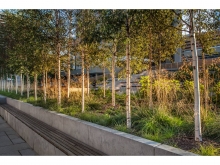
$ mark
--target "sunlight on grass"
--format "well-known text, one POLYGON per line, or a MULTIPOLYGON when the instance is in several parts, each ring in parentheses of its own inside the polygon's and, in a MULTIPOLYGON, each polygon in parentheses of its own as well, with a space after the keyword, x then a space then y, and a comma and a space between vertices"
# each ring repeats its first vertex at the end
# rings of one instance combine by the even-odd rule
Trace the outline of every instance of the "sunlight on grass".
POLYGON ((219 155, 220 157, 220 148, 217 148, 212 145, 205 146, 201 145, 200 145, 199 149, 193 149, 192 152, 193 152, 200 155, 208 156, 212 156, 219 155))

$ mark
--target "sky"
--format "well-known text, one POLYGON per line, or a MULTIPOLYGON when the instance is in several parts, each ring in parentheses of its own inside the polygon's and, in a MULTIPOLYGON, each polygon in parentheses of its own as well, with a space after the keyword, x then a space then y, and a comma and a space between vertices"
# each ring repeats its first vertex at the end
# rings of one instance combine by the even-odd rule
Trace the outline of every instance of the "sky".
POLYGON ((0 6, 1 9, 172 9, 191 9, 189 8, 198 9, 213 9, 219 6, 220 2, 218 2, 218 0, 185 0, 184 1, 178 0, 3 0, 5 1, 1 1, 0 6))

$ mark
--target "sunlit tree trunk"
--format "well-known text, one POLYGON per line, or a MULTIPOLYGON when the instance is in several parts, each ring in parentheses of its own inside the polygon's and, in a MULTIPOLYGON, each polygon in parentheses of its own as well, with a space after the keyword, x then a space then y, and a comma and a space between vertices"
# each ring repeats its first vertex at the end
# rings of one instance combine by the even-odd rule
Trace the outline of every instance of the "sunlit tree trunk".
POLYGON ((13 90, 12 87, 13 85, 12 74, 10 74, 10 80, 11 78, 10 85, 10 92, 14 91, 13 90))
POLYGON ((68 65, 67 78, 67 98, 69 98, 70 94, 70 79, 71 75, 70 70, 70 62, 71 58, 70 51, 70 46, 69 44, 68 53, 69 51, 68 56, 68 65))
POLYGON ((6 79, 6 85, 9 93, 9 89, 10 85, 8 81, 9 81, 8 78, 8 73, 6 79))
POLYGON ((21 96, 23 96, 23 77, 21 72, 20 83, 20 85, 21 89, 20 87, 21 91, 19 92, 21 92, 21 96))
POLYGON ((71 65, 70 67, 71 63, 70 65, 71 59, 71 54, 70 50, 71 44, 71 25, 72 17, 71 13, 72 14, 70 10, 69 15, 69 35, 68 50, 68 64, 67 79, 67 98, 71 97, 70 96, 70 84, 71 72, 70 68, 71 70, 71 65))
POLYGON ((43 96, 44 100, 45 104, 46 102, 46 98, 47 100, 46 95, 46 80, 45 82, 46 78, 46 75, 44 70, 43 73, 43 89, 44 97, 43 96))
POLYGON ((84 106, 85 102, 84 95, 84 51, 82 51, 82 57, 81 55, 82 60, 81 58, 82 62, 82 66, 81 70, 82 74, 82 112, 84 112, 84 106))
POLYGON ((131 77, 130 60, 130 20, 128 16, 127 17, 127 21, 126 30, 127 34, 126 49, 126 112, 127 124, 127 128, 131 128, 131 106, 130 97, 131 97, 130 95, 131 85, 130 81, 131 77))
POLYGON ((18 89, 18 84, 17 75, 15 75, 15 89, 17 95, 18 89))
POLYGON ((105 95, 106 86, 105 75, 105 66, 103 69, 103 97, 105 98, 106 93, 105 95))
POLYGON ((35 74, 34 77, 34 89, 35 101, 37 101, 37 74, 35 74))
POLYGON ((29 93, 30 85, 29 74, 27 72, 27 76, 26 74, 27 77, 27 81, 26 79, 27 83, 26 87, 27 89, 27 98, 29 98, 29 93))
POLYGON ((46 69, 45 74, 45 85, 46 91, 46 95, 47 97, 48 85, 48 73, 46 69))
POLYGON ((57 73, 55 73, 54 84, 54 99, 56 97, 57 93, 57 73))
POLYGON ((203 51, 202 56, 202 65, 203 75, 204 89, 204 105, 206 106, 204 106, 207 111, 208 109, 208 82, 207 84, 208 80, 206 68, 205 61, 205 54, 203 51))
POLYGON ((57 62, 57 66, 58 82, 58 91, 57 102, 59 107, 61 104, 61 75, 60 70, 61 72, 60 65, 60 52, 61 48, 60 37, 60 30, 59 32, 60 24, 60 12, 59 10, 55 10, 56 26, 55 24, 56 28, 56 48, 57 62))
POLYGON ((115 107, 115 64, 116 50, 117 52, 116 48, 116 44, 114 42, 114 53, 112 55, 112 106, 115 107))
POLYGON ((89 85, 90 83, 89 71, 89 67, 87 67, 86 71, 87 69, 87 95, 89 95, 90 89, 89 85))
POLYGON ((194 87, 194 108, 195 126, 195 141, 202 141, 201 125, 200 110, 200 97, 199 80, 199 74, 198 63, 198 59, 196 43, 195 33, 194 26, 194 15, 193 10, 190 10, 190 20, 191 30, 190 28, 191 49, 193 60, 193 69, 194 87))
POLYGON ((3 92, 2 80, 2 76, 1 79, 1 89, 3 92))
POLYGON ((3 91, 7 90, 6 89, 6 80, 4 78, 3 83, 3 91))
MULTIPOLYGON (((58 54, 58 105, 61 105, 61 79, 60 66, 60 54, 58 54)), ((58 52, 61 52, 59 51, 60 49, 60 43, 58 46, 58 52)))
POLYGON ((152 92, 152 87, 153 89, 152 84, 152 32, 150 27, 150 34, 149 32, 150 38, 150 46, 149 61, 149 82, 150 80, 149 84, 150 82, 149 86, 150 84, 149 95, 149 108, 151 109, 153 107, 152 92))

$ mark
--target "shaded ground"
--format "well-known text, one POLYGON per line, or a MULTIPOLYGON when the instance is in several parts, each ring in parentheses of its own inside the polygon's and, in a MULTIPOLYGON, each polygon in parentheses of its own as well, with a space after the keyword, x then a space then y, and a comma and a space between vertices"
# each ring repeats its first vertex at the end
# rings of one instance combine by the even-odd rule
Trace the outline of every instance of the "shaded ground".
POLYGON ((201 139, 204 141, 200 142, 197 142, 195 141, 193 136, 177 136, 179 137, 175 137, 167 141, 167 143, 174 146, 182 149, 188 151, 192 152, 193 150, 196 151, 194 150, 199 150, 201 145, 205 146, 209 146, 211 145, 216 148, 219 148, 218 153, 219 156, 220 154, 220 143, 214 141, 206 138, 201 139))

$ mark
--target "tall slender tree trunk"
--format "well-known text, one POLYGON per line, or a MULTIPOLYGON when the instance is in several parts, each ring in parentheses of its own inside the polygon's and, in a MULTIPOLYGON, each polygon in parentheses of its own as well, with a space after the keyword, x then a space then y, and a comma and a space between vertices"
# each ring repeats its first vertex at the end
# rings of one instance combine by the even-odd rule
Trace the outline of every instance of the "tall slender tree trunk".
POLYGON ((87 67, 86 71, 87 69, 87 94, 89 97, 90 87, 89 85, 90 83, 89 71, 89 67, 87 67))
POLYGON ((45 74, 45 85, 46 91, 46 95, 47 97, 48 85, 48 73, 46 69, 45 74))
POLYGON ((57 67, 58 71, 57 69, 58 74, 57 72, 58 76, 58 96, 57 101, 59 107, 61 104, 61 78, 60 69, 61 71, 60 66, 60 52, 61 48, 60 37, 59 26, 60 28, 60 12, 59 10, 55 10, 56 24, 56 43, 57 41, 56 46, 57 62, 57 67))
POLYGON ((114 43, 114 53, 112 55, 112 105, 114 108, 116 103, 115 102, 115 60, 117 48, 116 47, 116 43, 114 43))
POLYGON ((54 99, 57 95, 57 73, 55 73, 54 86, 54 99))
POLYGON ((1 88, 3 92, 3 80, 1 76, 1 88))
POLYGON ((68 66, 67 81, 67 98, 69 98, 70 94, 70 81, 71 75, 70 71, 71 65, 70 67, 71 63, 70 65, 71 59, 71 54, 70 50, 71 44, 71 27, 72 15, 70 14, 72 14, 70 10, 69 15, 69 35, 68 50, 68 66))
POLYGON ((13 82, 12 77, 13 79, 12 73, 11 76, 11 93, 13 90, 13 82))
POLYGON ((204 106, 207 111, 208 109, 208 86, 207 88, 208 83, 207 85, 208 80, 206 68, 205 61, 205 54, 203 51, 202 56, 202 65, 203 75, 204 89, 204 106))
POLYGON ((3 85, 3 91, 7 90, 6 89, 6 83, 4 78, 3 85))
POLYGON ((45 69, 43 72, 43 88, 44 98, 43 96, 44 100, 45 104, 47 99, 46 96, 46 80, 45 82, 46 78, 45 69))
POLYGON ((68 66, 67 79, 67 98, 71 97, 70 96, 70 79, 71 75, 70 70, 70 62, 71 58, 70 51, 70 46, 69 44, 68 53, 68 66))
POLYGON ((6 79, 6 84, 7 90, 9 93, 9 85, 8 78, 8 74, 5 76, 7 76, 6 79))
POLYGON ((21 96, 23 96, 23 77, 21 72, 20 85, 21 89, 20 87, 21 91, 19 92, 21 92, 21 96))
POLYGON ((150 27, 150 35, 149 33, 150 37, 150 46, 149 61, 149 82, 150 80, 149 84, 150 82, 149 98, 149 107, 151 110, 153 106, 152 93, 152 87, 153 89, 152 84, 152 32, 150 27))
POLYGON ((15 90, 17 95, 18 89, 18 84, 17 75, 15 75, 15 87, 16 89, 15 90))
POLYGON ((194 87, 194 108, 195 126, 195 141, 202 141, 201 125, 200 110, 200 96, 199 81, 199 77, 198 60, 197 49, 196 45, 196 41, 194 27, 194 15, 193 10, 190 10, 190 23, 191 27, 190 32, 191 32, 190 36, 191 42, 191 49, 193 60, 193 69, 194 87))
MULTIPOLYGON (((61 80, 60 67, 60 54, 58 54, 58 104, 60 107, 61 103, 61 80)), ((58 52, 61 52, 59 51, 60 49, 60 43, 58 46, 58 52)))
POLYGON ((161 71, 161 60, 159 56, 159 60, 158 73, 158 79, 160 79, 161 71))
POLYGON ((35 101, 37 101, 37 74, 34 74, 34 89, 35 101))
POLYGON ((130 16, 127 16, 127 21, 126 29, 127 33, 126 50, 126 112, 127 124, 127 128, 131 128, 131 105, 130 98, 131 82, 130 84, 131 77, 130 60, 130 18, 128 18, 130 16))
POLYGON ((103 69, 103 96, 105 99, 106 92, 105 89, 106 91, 106 87, 105 74, 105 66, 103 69))
POLYGON ((7 85, 6 87, 7 82, 5 78, 4 81, 4 91, 6 91, 7 85))
POLYGON ((22 87, 22 91, 24 92, 25 83, 24 79, 25 81, 25 77, 23 73, 22 87))
POLYGON ((27 91, 27 98, 29 98, 29 94, 30 84, 29 74, 27 73, 26 77, 27 75, 27 81, 26 79, 27 83, 27 87, 26 85, 27 91))
POLYGON ((82 57, 81 55, 82 60, 81 58, 82 62, 82 66, 81 70, 82 74, 82 111, 83 113, 85 109, 84 108, 85 101, 84 96, 84 49, 82 52, 82 57))
POLYGON ((1 91, 2 89, 2 76, 1 78, 1 91))

